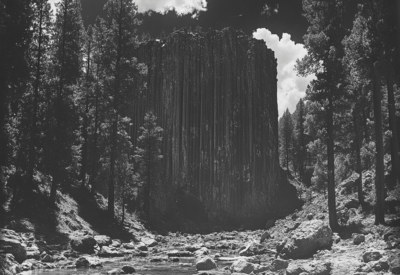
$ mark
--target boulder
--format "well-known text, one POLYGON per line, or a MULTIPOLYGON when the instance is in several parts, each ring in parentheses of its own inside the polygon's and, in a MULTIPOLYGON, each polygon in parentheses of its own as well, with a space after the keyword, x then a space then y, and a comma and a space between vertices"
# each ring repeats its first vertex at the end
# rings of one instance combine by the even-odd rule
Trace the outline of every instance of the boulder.
POLYGON ((79 252, 86 253, 93 253, 95 247, 97 243, 94 237, 84 232, 75 232, 70 235, 70 242, 71 248, 79 252))
POLYGON ((128 243, 125 243, 121 245, 126 249, 130 249, 131 250, 136 248, 136 245, 132 242, 128 243))
POLYGON ((308 215, 307 213, 307 218, 308 220, 312 220, 314 217, 315 216, 311 213, 309 213, 308 215))
POLYGON ((255 264, 253 264, 249 262, 244 259, 240 259, 236 261, 232 263, 232 264, 230 267, 231 272, 234 273, 242 273, 249 274, 255 270, 256 268, 255 264))
POLYGON ((76 267, 87 267, 92 268, 97 267, 101 267, 102 265, 101 261, 96 257, 85 256, 83 257, 78 258, 75 264, 76 267))
POLYGON ((159 243, 156 240, 151 238, 145 237, 146 238, 142 238, 141 241, 142 242, 148 247, 153 247, 157 245, 159 243))
POLYGON ((110 237, 105 235, 98 235, 94 236, 94 238, 99 246, 101 247, 104 246, 109 246, 112 242, 110 237))
POLYGON ((382 256, 381 252, 380 252, 376 250, 369 250, 365 252, 364 253, 362 257, 363 257, 363 261, 366 263, 373 261, 376 261, 383 257, 382 256))
POLYGON ((136 249, 143 251, 148 251, 148 247, 142 242, 140 242, 136 245, 136 249))
POLYGON ((133 266, 129 265, 124 265, 121 269, 124 273, 125 274, 132 274, 136 272, 135 268, 133 266))
POLYGON ((364 242, 365 242, 365 236, 363 234, 353 233, 352 236, 353 240, 353 244, 358 245, 364 242))
POLYGON ((17 262, 22 263, 27 257, 26 247, 23 245, 23 241, 22 239, 15 231, 7 229, 0 229, 0 248, 4 253, 8 253, 12 254, 17 262))
POLYGON ((390 271, 394 274, 400 274, 400 254, 395 258, 391 259, 389 263, 390 267, 390 271))
POLYGON ((121 246, 122 242, 121 240, 117 239, 113 239, 110 245, 108 246, 117 248, 121 246))
POLYGON ((196 262, 196 268, 198 271, 205 270, 209 270, 217 268, 217 265, 214 260, 209 257, 205 257, 203 258, 202 258, 196 262))
POLYGON ((310 262, 308 262, 303 264, 291 263, 289 265, 287 269, 286 270, 286 275, 300 275, 304 274, 321 275, 330 275, 331 273, 332 266, 330 262, 314 261, 310 262))
POLYGON ((329 226, 320 220, 312 220, 303 222, 292 234, 281 250, 280 253, 286 257, 294 259, 305 258, 310 256, 314 254, 317 250, 328 249, 331 247, 333 241, 332 238, 332 231, 329 226))

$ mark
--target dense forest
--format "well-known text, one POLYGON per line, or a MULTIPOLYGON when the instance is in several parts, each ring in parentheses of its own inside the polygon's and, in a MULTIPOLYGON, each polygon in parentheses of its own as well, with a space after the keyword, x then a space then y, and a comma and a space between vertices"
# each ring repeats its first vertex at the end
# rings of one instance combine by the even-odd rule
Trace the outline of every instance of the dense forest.
POLYGON ((302 0, 303 14, 309 24, 303 43, 307 54, 296 62, 295 70, 298 76, 314 76, 292 114, 288 109, 278 118, 278 59, 264 42, 233 28, 205 30, 185 28, 155 37, 138 34, 138 6, 131 0, 108 0, 104 7, 104 15, 86 28, 82 19, 81 0, 60 0, 52 12, 49 0, 0 0, 0 274, 16 274, 37 269, 39 275, 58 268, 57 274, 132 274, 136 271, 155 274, 277 274, 400 274, 400 9, 400 0, 357 0, 358 8, 354 13, 348 0, 302 0), (344 24, 349 16, 354 20, 350 29, 344 24))
MULTIPOLYGON (((149 216, 152 201, 150 183, 159 179, 163 172, 159 165, 163 160, 163 144, 164 131, 157 123, 157 119, 151 108, 133 122, 131 114, 135 108, 134 104, 147 88, 146 78, 148 67, 137 59, 137 49, 142 42, 148 41, 148 36, 138 37, 136 30, 140 22, 137 18, 137 6, 129 0, 109 0, 105 6, 106 16, 85 29, 82 21, 80 0, 61 0, 53 17, 48 0, 2 0, 0 5, 1 21, 0 46, 1 134, 2 200, 10 199, 14 202, 31 199, 30 193, 39 191, 39 186, 48 188, 49 205, 55 205, 57 191, 74 185, 89 189, 92 194, 101 190, 108 198, 109 215, 114 217, 116 204, 124 206, 127 199, 131 201, 143 193, 134 204, 149 216), (140 128, 138 133, 131 130, 140 128)), ((310 25, 304 41, 308 54, 297 62, 296 70, 299 75, 315 74, 316 78, 307 88, 306 97, 299 102, 293 115, 286 111, 279 121, 280 158, 282 167, 294 174, 301 182, 320 190, 327 190, 331 228, 338 229, 335 213, 335 185, 354 171, 361 175, 363 170, 376 170, 376 223, 384 223, 384 188, 393 189, 399 181, 398 133, 399 63, 398 7, 396 1, 370 0, 360 1, 351 31, 344 28, 343 22, 347 4, 345 0, 327 1, 303 0, 304 14, 310 25)), ((363 190, 360 182, 358 189, 359 202, 363 202, 363 190)))
POLYGON ((346 12, 346 1, 332 1, 328 2, 307 0, 302 2, 305 16, 311 25, 304 37, 305 46, 308 53, 303 59, 297 61, 296 70, 299 75, 316 74, 316 80, 312 81, 306 91, 306 97, 298 102, 295 111, 291 114, 287 109, 279 120, 280 162, 283 167, 312 189, 327 192, 330 216, 330 224, 332 228, 338 228, 336 216, 335 187, 354 172, 358 173, 358 199, 361 204, 364 200, 364 193, 362 185, 362 171, 373 169, 376 173, 375 185, 376 189, 376 223, 384 223, 384 202, 387 190, 393 190, 399 182, 399 98, 400 94, 399 83, 400 46, 399 25, 400 20, 395 1, 363 1, 358 6, 358 10, 354 17, 352 29, 347 31, 343 25, 343 18, 346 12))

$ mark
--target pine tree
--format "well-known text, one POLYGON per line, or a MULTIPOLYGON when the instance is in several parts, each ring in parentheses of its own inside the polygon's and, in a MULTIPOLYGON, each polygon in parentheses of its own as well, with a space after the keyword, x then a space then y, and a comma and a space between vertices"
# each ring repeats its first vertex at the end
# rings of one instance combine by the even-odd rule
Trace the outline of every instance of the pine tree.
POLYGON ((27 173, 28 177, 27 183, 29 184, 28 189, 34 188, 34 183, 33 179, 34 173, 34 168, 36 160, 36 150, 35 148, 38 144, 37 135, 38 121, 38 107, 40 98, 39 91, 43 87, 42 83, 43 79, 43 74, 48 73, 48 57, 50 46, 50 36, 52 28, 51 13, 51 7, 47 0, 33 0, 32 5, 33 20, 32 29, 32 39, 30 49, 30 59, 32 75, 33 89, 32 101, 33 109, 31 116, 32 120, 31 123, 29 147, 29 164, 27 173))
POLYGON ((137 11, 137 7, 131 0, 110 0, 105 4, 106 17, 99 22, 99 29, 104 29, 103 43, 105 47, 102 67, 105 71, 107 78, 104 85, 110 93, 109 96, 111 100, 109 108, 110 108, 111 135, 110 136, 111 143, 110 148, 110 174, 108 198, 108 210, 110 216, 114 216, 114 210, 116 171, 115 172, 118 145, 117 140, 118 131, 117 131, 120 114, 126 96, 134 90, 133 85, 133 81, 138 72, 138 66, 136 58, 133 55, 135 47, 138 45, 138 38, 136 34, 136 28, 140 22, 136 19, 137 11))
POLYGON ((138 138, 138 147, 136 148, 134 157, 139 166, 139 180, 143 186, 144 194, 144 210, 147 216, 147 219, 150 220, 152 202, 151 201, 153 191, 157 184, 160 176, 160 172, 159 165, 162 158, 160 146, 161 146, 163 129, 156 124, 156 118, 152 112, 147 112, 144 118, 144 123, 142 127, 140 127, 141 134, 138 138))
POLYGON ((302 60, 297 62, 297 70, 299 74, 304 76, 313 73, 318 77, 314 81, 316 89, 314 89, 315 93, 307 95, 309 99, 325 103, 327 128, 328 176, 328 195, 329 217, 330 225, 333 231, 338 231, 339 228, 336 216, 335 188, 334 171, 334 137, 333 126, 334 102, 339 98, 342 91, 342 84, 343 72, 341 60, 343 55, 343 47, 341 43, 343 39, 345 31, 343 22, 346 0, 325 0, 321 1, 313 0, 303 0, 303 8, 305 12, 305 17, 311 25, 308 29, 308 33, 304 37, 305 47, 307 50, 307 54, 302 60))
POLYGON ((304 178, 304 171, 306 154, 305 133, 304 127, 305 117, 304 103, 303 99, 300 99, 296 107, 296 111, 293 115, 295 119, 294 122, 294 134, 296 142, 296 146, 295 148, 296 152, 296 156, 297 166, 299 170, 299 177, 302 182, 304 178))
POLYGON ((77 84, 82 74, 82 60, 83 38, 84 30, 81 15, 81 7, 80 0, 62 0, 58 5, 58 11, 56 18, 54 33, 54 44, 53 67, 54 74, 56 95, 54 100, 53 109, 55 120, 54 132, 53 151, 52 183, 50 195, 50 203, 54 205, 56 198, 56 192, 60 183, 68 176, 64 173, 71 164, 73 156, 75 152, 72 152, 75 138, 73 134, 77 129, 78 120, 74 108, 72 99, 73 97, 71 86, 77 84))

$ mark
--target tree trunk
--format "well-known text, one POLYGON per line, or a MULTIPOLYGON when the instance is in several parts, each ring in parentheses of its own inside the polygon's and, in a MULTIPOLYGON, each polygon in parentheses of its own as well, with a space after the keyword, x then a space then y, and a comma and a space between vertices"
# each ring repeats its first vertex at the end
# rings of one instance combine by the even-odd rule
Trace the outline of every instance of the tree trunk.
POLYGON ((88 133, 87 129, 89 110, 89 82, 90 62, 91 46, 91 42, 90 37, 89 42, 87 55, 86 82, 86 88, 85 86, 86 91, 86 95, 85 110, 83 126, 83 137, 84 141, 82 151, 82 158, 80 178, 81 178, 81 187, 84 188, 86 180, 87 161, 88 141, 88 133))
POLYGON ((358 180, 357 179, 358 198, 359 202, 361 205, 364 203, 364 199, 362 187, 362 175, 361 154, 361 141, 359 114, 360 109, 358 104, 356 102, 356 106, 355 109, 353 113, 354 124, 355 136, 355 141, 356 161, 356 171, 360 176, 358 180))
POLYGON ((65 4, 64 11, 63 32, 62 51, 62 55, 60 67, 60 73, 59 88, 57 92, 56 105, 55 103, 56 109, 55 107, 56 119, 56 131, 54 145, 54 155, 53 172, 52 170, 53 178, 51 188, 49 201, 51 206, 54 206, 56 201, 56 194, 58 186, 58 182, 60 179, 59 171, 61 163, 59 163, 59 154, 60 154, 59 150, 60 144, 59 145, 60 140, 61 122, 60 111, 63 86, 63 74, 65 55, 65 46, 66 28, 67 18, 68 2, 70 1, 65 0, 64 3, 65 4))
POLYGON ((42 47, 42 40, 43 32, 42 28, 43 20, 43 9, 44 7, 42 3, 40 7, 39 24, 38 50, 37 56, 36 71, 36 76, 34 90, 33 108, 32 121, 32 126, 30 138, 29 151, 29 155, 28 178, 28 182, 29 186, 27 186, 27 191, 34 187, 33 172, 34 168, 35 156, 35 142, 37 123, 37 114, 38 96, 38 92, 40 84, 40 71, 41 67, 42 47))
MULTIPOLYGON (((396 112, 394 95, 393 82, 392 70, 390 65, 388 65, 387 78, 388 105, 389 113, 389 127, 392 133, 391 140, 391 149, 392 165, 392 169, 391 173, 393 182, 392 183, 392 187, 393 189, 400 180, 400 165, 398 151, 399 153, 398 138, 396 119, 396 112)), ((390 64, 389 59, 388 62, 390 64)))
POLYGON ((333 114, 332 91, 331 91, 328 99, 327 120, 327 132, 328 136, 327 143, 328 167, 328 199, 329 219, 329 223, 331 228, 333 232, 338 232, 339 228, 336 215, 335 189, 334 172, 334 148, 333 125, 333 114))
POLYGON ((119 28, 118 33, 118 38, 117 53, 116 62, 115 81, 114 100, 113 109, 115 113, 115 118, 113 122, 112 129, 112 134, 111 138, 112 140, 110 162, 110 178, 108 200, 108 211, 110 216, 114 218, 114 200, 115 178, 115 165, 117 144, 118 110, 118 96, 120 88, 120 66, 122 38, 122 15, 123 5, 122 0, 120 0, 119 28))
POLYGON ((98 133, 97 135, 98 127, 98 99, 99 87, 98 83, 99 71, 99 65, 97 65, 96 74, 97 83, 96 84, 95 105, 95 119, 94 124, 93 143, 93 147, 92 164, 92 168, 90 180, 91 184, 91 194, 94 195, 95 191, 95 180, 97 172, 97 159, 96 161, 97 155, 97 143, 98 133))
POLYGON ((374 69, 373 96, 375 127, 376 151, 376 177, 375 182, 376 194, 375 217, 375 225, 384 224, 384 158, 382 128, 381 91, 381 87, 379 74, 376 61, 374 65, 374 69))

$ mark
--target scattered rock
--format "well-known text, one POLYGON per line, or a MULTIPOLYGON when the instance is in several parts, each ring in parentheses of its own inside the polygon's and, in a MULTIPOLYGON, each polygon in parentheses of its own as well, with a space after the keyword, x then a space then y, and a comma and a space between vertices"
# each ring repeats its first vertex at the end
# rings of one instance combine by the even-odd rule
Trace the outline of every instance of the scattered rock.
POLYGON ((330 275, 332 267, 330 262, 312 261, 313 262, 309 262, 302 265, 295 263, 290 263, 287 269, 286 270, 286 274, 289 275, 301 275, 305 274, 320 275, 330 275))
POLYGON ((80 267, 88 267, 92 268, 97 267, 101 267, 102 265, 101 261, 98 258, 87 256, 83 257, 81 257, 76 261, 75 265, 77 268, 80 267))
POLYGON ((21 267, 18 262, 16 262, 14 255, 13 255, 9 253, 7 254, 0 254, 0 274, 9 275, 11 275, 16 274, 21 272, 21 267))
POLYGON ((400 253, 399 253, 392 255, 389 259, 390 271, 394 274, 400 274, 400 253))
POLYGON ((120 251, 116 250, 115 250, 110 247, 106 246, 103 246, 100 250, 97 255, 100 257, 120 257, 125 255, 120 251))
POLYGON ((200 248, 201 249, 195 251, 194 254, 199 257, 200 256, 204 256, 209 254, 209 250, 205 247, 204 247, 200 248))
POLYGON ((99 246, 101 247, 104 246, 109 246, 112 242, 110 237, 105 235, 98 235, 94 236, 94 238, 99 246))
POLYGON ((230 268, 231 272, 234 273, 242 273, 249 274, 255 270, 256 268, 254 264, 250 263, 244 259, 240 259, 234 262, 233 262, 230 268))
POLYGON ((307 218, 308 220, 312 220, 314 216, 312 213, 308 213, 310 214, 307 214, 307 218))
POLYGON ((251 242, 249 242, 239 253, 240 256, 251 256, 256 255, 265 254, 266 250, 264 246, 261 244, 256 243, 253 241, 251 242))
POLYGON ((375 250, 369 250, 364 253, 362 257, 363 257, 363 261, 366 263, 373 261, 376 261, 382 258, 382 254, 379 251, 375 250))
POLYGON ((22 245, 22 240, 21 238, 15 231, 7 229, 0 229, 0 248, 4 253, 8 253, 12 254, 17 262, 21 263, 27 258, 27 254, 25 246, 22 245))
POLYGON ((364 242, 365 242, 365 236, 363 234, 353 233, 352 236, 353 240, 353 244, 358 245, 364 242))
POLYGON ((195 255, 192 252, 186 251, 173 250, 168 252, 167 253, 168 257, 192 257, 195 255))
POLYGON ((271 264, 270 268, 271 268, 272 271, 277 271, 282 269, 286 269, 288 267, 289 263, 285 260, 279 259, 275 259, 271 264))
POLYGON ((318 250, 326 249, 331 247, 332 241, 332 231, 329 226, 320 220, 312 220, 303 222, 293 233, 280 252, 286 257, 294 259, 310 257, 313 254, 318 250))
POLYGON ((55 261, 53 257, 51 255, 47 254, 46 254, 42 257, 41 261, 44 262, 46 262, 51 263, 55 261))
POLYGON ((130 242, 131 243, 125 243, 121 245, 126 249, 130 249, 131 250, 136 248, 136 245, 134 243, 130 242))
POLYGON ((85 253, 93 253, 95 247, 97 243, 93 236, 88 234, 84 232, 75 232, 70 235, 70 244, 72 248, 73 249, 80 252, 85 253))
POLYGON ((200 271, 201 270, 209 270, 217 268, 217 266, 214 260, 209 257, 205 257, 203 258, 202 258, 196 262, 196 269, 200 271))

